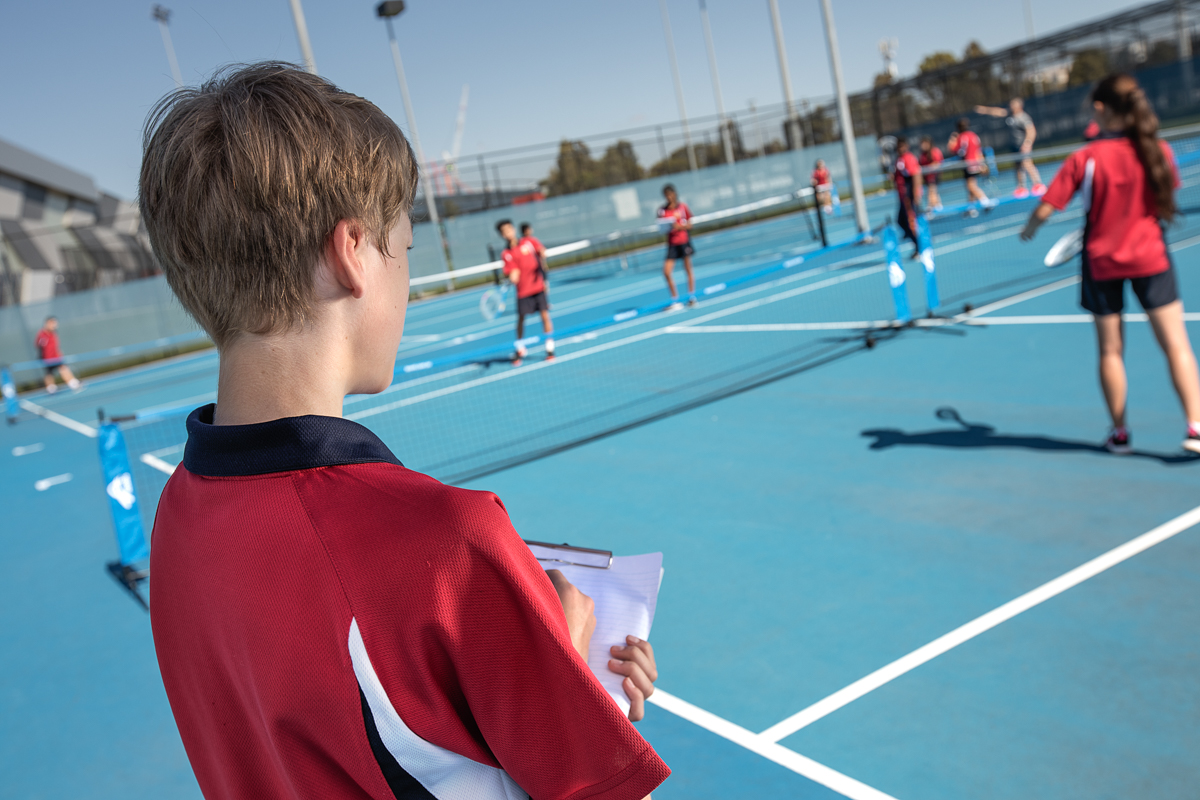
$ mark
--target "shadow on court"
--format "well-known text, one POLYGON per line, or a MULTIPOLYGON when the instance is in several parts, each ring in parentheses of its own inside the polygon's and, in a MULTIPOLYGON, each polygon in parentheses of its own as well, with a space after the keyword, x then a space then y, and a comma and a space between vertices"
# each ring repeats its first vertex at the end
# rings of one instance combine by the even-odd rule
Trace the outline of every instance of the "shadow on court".
MULTIPOLYGON (((876 439, 869 447, 873 450, 881 450, 899 446, 922 446, 956 448, 1022 448, 1031 450, 1091 452, 1107 456, 1112 455, 1103 446, 1090 442, 1069 440, 1037 435, 1012 435, 997 433, 995 428, 989 425, 964 421, 954 408, 943 407, 936 410, 936 418, 956 422, 958 427, 908 433, 897 429, 869 429, 861 432, 862 436, 876 439)), ((1138 457, 1158 461, 1165 464, 1182 464, 1200 462, 1200 456, 1182 453, 1166 454, 1135 450, 1130 454, 1122 457, 1138 457)))

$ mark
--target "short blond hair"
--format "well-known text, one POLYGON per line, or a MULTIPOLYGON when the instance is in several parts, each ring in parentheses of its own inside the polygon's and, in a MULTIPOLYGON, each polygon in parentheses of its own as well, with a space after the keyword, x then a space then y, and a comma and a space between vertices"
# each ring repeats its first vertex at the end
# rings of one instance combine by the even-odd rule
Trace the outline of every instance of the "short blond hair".
POLYGON ((173 292, 219 346, 242 333, 269 334, 311 319, 314 271, 327 239, 341 219, 358 220, 381 250, 387 253, 389 231, 412 206, 417 185, 417 164, 407 140, 392 120, 371 103, 291 64, 267 62, 226 68, 200 86, 181 89, 163 98, 150 114, 145 127, 139 187, 140 208, 153 247, 173 292))

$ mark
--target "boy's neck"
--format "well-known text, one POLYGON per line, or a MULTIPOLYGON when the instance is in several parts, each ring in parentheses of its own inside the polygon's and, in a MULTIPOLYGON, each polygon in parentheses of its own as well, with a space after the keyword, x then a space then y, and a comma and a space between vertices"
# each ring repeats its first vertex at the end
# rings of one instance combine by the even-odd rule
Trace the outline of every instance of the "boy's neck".
POLYGON ((340 374, 336 365, 348 363, 337 343, 330 343, 315 335, 291 333, 279 336, 244 334, 221 349, 218 385, 218 400, 213 421, 218 425, 254 424, 289 417, 312 415, 340 417, 347 384, 346 377, 340 374))

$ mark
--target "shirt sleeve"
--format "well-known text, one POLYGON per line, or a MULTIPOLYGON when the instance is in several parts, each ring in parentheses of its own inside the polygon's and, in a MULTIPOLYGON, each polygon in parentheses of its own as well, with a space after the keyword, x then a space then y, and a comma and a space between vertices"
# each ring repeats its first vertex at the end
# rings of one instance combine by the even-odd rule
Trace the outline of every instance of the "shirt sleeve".
POLYGON ((1076 152, 1069 156, 1057 173, 1049 188, 1041 200, 1060 211, 1065 209, 1078 189, 1082 180, 1086 159, 1082 150, 1076 152))
POLYGON ((505 249, 502 254, 503 268, 503 273, 507 275, 515 268, 515 258, 509 249, 505 249))
POLYGON ((512 527, 500 502, 493 495, 490 509, 475 517, 492 529, 469 534, 466 545, 472 552, 459 563, 473 565, 465 584, 471 591, 457 597, 460 606, 454 610, 458 632, 446 640, 468 706, 486 743, 507 773, 535 800, 567 800, 571 798, 641 800, 667 777, 670 771, 632 726, 573 648, 560 601, 547 575, 512 527))

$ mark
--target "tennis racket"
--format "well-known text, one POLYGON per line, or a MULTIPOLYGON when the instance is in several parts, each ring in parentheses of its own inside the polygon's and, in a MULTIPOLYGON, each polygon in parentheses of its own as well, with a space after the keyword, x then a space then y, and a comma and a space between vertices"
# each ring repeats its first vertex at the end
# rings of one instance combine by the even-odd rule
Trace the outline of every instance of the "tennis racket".
POLYGON ((506 284, 500 287, 487 290, 481 295, 479 306, 481 314, 485 320, 492 321, 506 310, 507 302, 507 296, 510 287, 506 284))
POLYGON ((1078 229, 1063 236, 1050 248, 1044 259, 1044 265, 1048 268, 1058 267, 1066 263, 1082 252, 1084 235, 1082 229, 1078 229))

